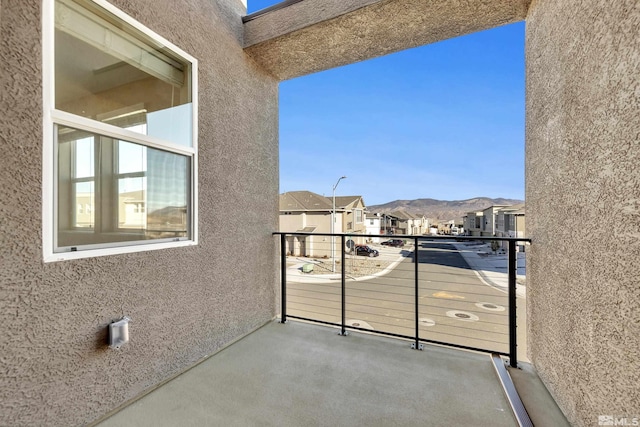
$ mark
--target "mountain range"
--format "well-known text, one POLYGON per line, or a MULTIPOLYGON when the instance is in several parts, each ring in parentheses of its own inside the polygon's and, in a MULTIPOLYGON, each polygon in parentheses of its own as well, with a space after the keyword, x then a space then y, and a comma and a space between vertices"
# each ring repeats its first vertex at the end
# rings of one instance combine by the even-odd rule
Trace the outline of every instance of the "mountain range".
POLYGON ((431 219, 443 220, 460 219, 468 212, 479 211, 495 205, 503 205, 507 206, 524 203, 524 200, 499 198, 477 197, 472 199, 450 201, 425 198, 410 200, 397 200, 383 204, 367 206, 367 210, 372 213, 390 213, 396 211, 402 211, 414 214, 419 214, 431 219))

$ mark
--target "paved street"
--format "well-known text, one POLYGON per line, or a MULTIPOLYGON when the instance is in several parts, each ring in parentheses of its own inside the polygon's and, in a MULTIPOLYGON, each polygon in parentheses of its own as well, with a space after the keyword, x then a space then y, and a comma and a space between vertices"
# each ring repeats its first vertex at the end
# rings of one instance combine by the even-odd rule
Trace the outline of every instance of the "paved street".
MULTIPOLYGON (((508 353, 508 303, 506 293, 483 282, 452 244, 435 241, 421 242, 418 254, 418 270, 419 328, 420 338, 508 353)), ((405 257, 394 269, 384 275, 360 281, 348 280, 346 284, 346 321, 348 325, 409 336, 414 336, 415 267, 412 246, 399 249, 374 246, 381 251, 381 257, 398 258, 400 253, 405 257)), ((340 289, 340 280, 326 280, 317 282, 295 283, 293 277, 288 283, 288 314, 336 323, 341 322, 340 289)), ((526 360, 525 338, 525 300, 519 297, 518 302, 520 306, 518 327, 519 341, 518 355, 520 360, 526 360)))

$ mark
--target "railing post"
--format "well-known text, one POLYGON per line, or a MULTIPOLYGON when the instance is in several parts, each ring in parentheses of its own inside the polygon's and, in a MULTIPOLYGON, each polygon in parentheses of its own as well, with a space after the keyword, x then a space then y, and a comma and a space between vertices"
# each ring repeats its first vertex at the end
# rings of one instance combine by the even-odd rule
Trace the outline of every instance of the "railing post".
POLYGON ((346 329, 346 270, 345 237, 344 233, 341 237, 341 330, 340 335, 348 335, 346 329))
POLYGON ((516 290, 516 277, 517 273, 516 268, 517 263, 516 252, 516 240, 509 240, 508 249, 508 294, 509 316, 509 350, 510 366, 515 368, 517 365, 517 323, 516 290))
POLYGON ((280 236, 281 268, 281 319, 280 323, 286 323, 286 234, 282 233, 280 236))
POLYGON ((410 348, 414 349, 423 350, 423 345, 419 341, 419 246, 418 237, 414 237, 414 302, 415 324, 415 341, 410 348))

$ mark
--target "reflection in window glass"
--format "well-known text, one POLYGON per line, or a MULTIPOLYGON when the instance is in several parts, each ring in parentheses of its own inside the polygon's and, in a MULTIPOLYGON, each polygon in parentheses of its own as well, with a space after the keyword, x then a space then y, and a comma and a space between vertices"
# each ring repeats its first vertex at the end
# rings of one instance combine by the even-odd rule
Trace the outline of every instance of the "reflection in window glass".
POLYGON ((147 160, 146 147, 138 144, 130 143, 121 140, 118 145, 118 172, 121 174, 146 171, 147 167, 146 160, 147 160))
POLYGON ((75 166, 74 177, 79 178, 94 177, 94 147, 93 138, 83 138, 76 142, 75 166))
POLYGON ((88 228, 93 228, 95 223, 94 211, 93 207, 95 202, 95 198, 94 185, 93 181, 89 181, 85 182, 73 182, 73 194, 78 207, 73 223, 73 227, 88 228))
POLYGON ((58 247, 65 247, 155 239, 181 239, 190 237, 189 217, 190 169, 190 159, 186 156, 168 152, 96 134, 89 135, 85 132, 58 125, 58 168, 57 191, 58 196, 57 233, 58 247), (73 213, 68 207, 76 207, 73 213))
POLYGON ((76 115, 96 120, 143 134, 148 134, 180 145, 191 146, 191 128, 193 115, 191 93, 191 64, 172 53, 139 32, 128 30, 115 18, 89 1, 57 0, 55 4, 55 108, 76 115), (153 123, 148 129, 147 123, 153 123))
POLYGON ((146 177, 135 177, 131 178, 118 178, 118 227, 129 229, 146 229, 147 225, 147 219, 144 211, 139 208, 146 205, 147 194, 146 187, 146 177))

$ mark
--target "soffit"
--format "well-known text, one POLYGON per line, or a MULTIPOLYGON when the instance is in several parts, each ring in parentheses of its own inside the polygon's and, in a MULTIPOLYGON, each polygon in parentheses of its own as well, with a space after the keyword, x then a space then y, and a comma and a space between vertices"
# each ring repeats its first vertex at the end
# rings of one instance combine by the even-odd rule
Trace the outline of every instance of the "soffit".
POLYGON ((474 32, 524 20, 531 0, 354 0, 305 0, 247 19, 244 25, 244 40, 245 52, 270 73, 279 79, 284 80, 336 67, 474 32))

